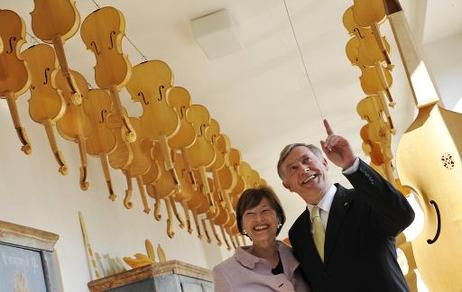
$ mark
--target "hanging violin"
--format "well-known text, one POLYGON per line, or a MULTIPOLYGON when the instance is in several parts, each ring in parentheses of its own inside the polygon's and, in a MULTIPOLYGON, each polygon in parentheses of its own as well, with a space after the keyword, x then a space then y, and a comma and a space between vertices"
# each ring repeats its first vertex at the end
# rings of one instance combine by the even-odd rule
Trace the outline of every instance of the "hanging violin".
POLYGON ((64 175, 67 174, 67 166, 58 147, 53 129, 53 125, 63 116, 66 110, 66 103, 61 91, 56 88, 55 79, 56 75, 59 71, 58 64, 53 48, 45 44, 39 44, 29 48, 22 53, 22 55, 28 64, 31 76, 31 97, 29 100, 29 114, 33 121, 42 124, 45 128, 53 154, 59 166, 59 172, 64 175))
POLYGON ((108 155, 114 151, 117 145, 116 142, 116 138, 113 132, 109 129, 108 122, 108 117, 112 111, 112 102, 111 98, 105 90, 99 89, 91 89, 83 103, 83 108, 90 121, 93 130, 86 140, 86 149, 88 154, 98 157, 100 160, 109 194, 109 199, 115 201, 116 197, 117 197, 113 190, 111 178, 108 163, 108 155))
POLYGON ((212 212, 215 212, 215 203, 213 199, 206 173, 206 168, 211 166, 214 163, 216 156, 213 145, 211 142, 208 128, 210 124, 210 115, 208 111, 204 106, 195 104, 191 106, 187 114, 188 118, 192 123, 196 133, 196 140, 193 145, 187 148, 186 149, 185 153, 190 163, 191 167, 199 172, 200 182, 201 180, 202 191, 207 197, 209 203, 209 207, 212 212))
MULTIPOLYGON (((141 201, 143 205, 143 211, 147 214, 149 214, 150 210, 147 200, 144 184, 142 176, 146 174, 149 170, 151 166, 151 161, 147 155, 147 153, 143 150, 142 143, 145 138, 144 131, 144 126, 139 118, 130 117, 130 122, 137 134, 137 140, 129 144, 133 154, 133 158, 129 164, 122 169, 126 177, 128 184, 131 185, 131 179, 135 178, 138 186, 140 195, 141 201)), ((125 207, 129 208, 133 207, 129 196, 124 197, 124 203, 125 207)))
POLYGON ((118 10, 113 7, 103 7, 96 10, 87 16, 82 23, 80 31, 81 37, 87 48, 93 52, 96 58, 95 73, 95 81, 99 88, 109 90, 113 103, 113 114, 119 121, 122 125, 123 137, 127 142, 134 142, 136 139, 136 133, 133 128, 125 111, 120 99, 119 92, 125 85, 130 78, 132 68, 127 56, 123 54, 122 47, 122 41, 125 31, 125 20, 123 14, 118 10))
POLYGON ((167 89, 172 86, 173 76, 171 71, 167 64, 158 60, 151 60, 139 64, 133 67, 132 77, 127 84, 127 89, 131 96, 133 101, 140 102, 143 109, 143 113, 140 118, 145 128, 146 137, 159 143, 162 151, 165 169, 170 173, 177 186, 177 190, 180 188, 178 178, 173 165, 171 154, 171 150, 168 144, 168 140, 179 130, 180 122, 175 110, 170 106, 167 100, 166 93, 167 89))
POLYGON ((82 95, 79 87, 69 67, 65 53, 64 46, 64 42, 73 36, 78 30, 80 22, 80 16, 75 6, 75 0, 34 0, 34 9, 31 13, 32 26, 32 30, 36 36, 44 42, 53 44, 60 66, 63 75, 70 91, 70 100, 75 105, 81 104, 82 100, 82 95))
MULTIPOLYGON (((90 121, 83 109, 82 104, 75 105, 72 101, 73 89, 69 88, 69 84, 66 80, 66 74, 61 70, 59 70, 56 76, 56 87, 61 90, 63 96, 66 103, 66 110, 63 116, 56 123, 59 134, 64 138, 70 141, 78 144, 80 157, 80 188, 83 190, 87 190, 89 186, 87 179, 87 159, 86 140, 92 132, 92 129, 90 121)), ((85 78, 77 71, 70 70, 69 72, 75 77, 76 84, 83 99, 88 95, 88 84, 85 78)))
POLYGON ((20 56, 20 50, 25 41, 25 28, 24 21, 14 12, 10 10, 0 10, 0 37, 4 45, 4 49, 0 54, 0 97, 4 97, 7 101, 13 123, 20 141, 22 145, 21 150, 26 154, 30 154, 32 150, 31 145, 24 128, 22 127, 16 103, 16 99, 24 93, 29 88, 31 80, 28 70, 24 61, 20 56))
POLYGON ((175 110, 180 121, 180 125, 177 133, 172 137, 168 141, 170 147, 175 150, 179 150, 182 156, 190 180, 194 188, 198 189, 198 183, 190 164, 190 162, 185 152, 185 149, 192 146, 196 139, 196 134, 191 122, 187 117, 187 112, 191 105, 191 97, 186 88, 175 86, 167 90, 167 100, 171 107, 175 110))

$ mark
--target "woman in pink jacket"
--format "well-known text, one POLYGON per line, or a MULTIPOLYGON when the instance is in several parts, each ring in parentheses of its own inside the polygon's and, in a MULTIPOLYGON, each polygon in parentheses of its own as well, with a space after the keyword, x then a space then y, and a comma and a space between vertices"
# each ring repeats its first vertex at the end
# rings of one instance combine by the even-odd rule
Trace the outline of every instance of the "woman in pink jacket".
POLYGON ((276 239, 285 221, 285 214, 277 197, 271 189, 266 188, 247 189, 239 199, 236 210, 238 228, 241 233, 249 237, 252 241, 252 245, 239 247, 232 257, 214 267, 213 272, 215 292, 222 292, 237 291, 241 292, 288 291, 302 292, 310 290, 298 268, 300 264, 293 255, 290 247, 276 239))

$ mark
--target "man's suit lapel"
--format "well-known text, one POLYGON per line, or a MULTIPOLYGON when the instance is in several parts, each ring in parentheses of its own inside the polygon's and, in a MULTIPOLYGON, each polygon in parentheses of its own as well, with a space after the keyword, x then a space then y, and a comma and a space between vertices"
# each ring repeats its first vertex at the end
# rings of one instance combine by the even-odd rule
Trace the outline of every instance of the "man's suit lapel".
POLYGON ((351 197, 347 195, 346 189, 336 183, 337 190, 334 197, 329 214, 325 240, 325 263, 329 262, 329 257, 336 243, 337 238, 340 232, 340 229, 344 221, 344 217, 348 210, 350 206, 351 201, 351 197))

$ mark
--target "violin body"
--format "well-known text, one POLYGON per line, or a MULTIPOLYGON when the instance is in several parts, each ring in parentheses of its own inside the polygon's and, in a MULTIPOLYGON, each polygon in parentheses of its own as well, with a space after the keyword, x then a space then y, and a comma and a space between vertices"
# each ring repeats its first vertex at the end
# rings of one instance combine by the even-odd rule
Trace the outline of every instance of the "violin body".
MULTIPOLYGON (((126 142, 123 136, 122 124, 120 122, 120 118, 118 114, 112 114, 108 116, 108 126, 111 130, 115 136, 116 140, 116 147, 113 152, 108 155, 110 166, 115 169, 125 169, 131 162, 133 158, 133 152, 130 146, 130 143, 126 142)), ((125 114, 126 116, 127 114, 124 108, 125 114)))
POLYGON ((247 162, 243 161, 242 161, 239 167, 239 173, 242 175, 245 182, 246 188, 254 188, 259 186, 260 184, 260 177, 258 173, 254 170, 251 167, 247 162))
POLYGON ((66 108, 65 101, 60 90, 56 90, 55 79, 59 67, 53 48, 45 44, 38 44, 24 51, 22 55, 27 62, 28 60, 28 66, 31 76, 31 97, 29 100, 29 113, 32 119, 33 120, 38 123, 43 123, 47 120, 54 122, 58 120, 64 115, 66 108))
POLYGON ((133 73, 131 78, 127 85, 127 89, 131 96, 133 101, 140 102, 143 108, 143 113, 141 117, 148 138, 157 140, 159 136, 165 135, 168 138, 172 136, 178 131, 179 123, 179 119, 174 109, 169 104, 167 100, 166 91, 172 86, 173 76, 171 71, 167 64, 158 60, 153 60, 141 63, 133 67, 133 73))
POLYGON ((223 203, 227 210, 230 215, 235 213, 231 200, 231 193, 237 183, 237 179, 236 174, 233 169, 230 163, 229 154, 231 150, 229 138, 226 135, 222 134, 218 138, 216 144, 217 149, 224 157, 224 163, 223 167, 217 170, 214 174, 214 178, 217 182, 217 184, 224 200, 223 203))
POLYGON ((31 82, 28 69, 24 61, 20 56, 20 51, 22 46, 25 42, 25 25, 23 20, 15 12, 8 10, 0 10, 0 34, 2 41, 4 44, 4 49, 0 56, 0 96, 5 98, 8 92, 13 92, 15 98, 26 92, 29 87, 31 82))
MULTIPOLYGON (((157 198, 161 199, 165 199, 165 198, 174 194, 176 190, 176 185, 173 179, 165 169, 161 167, 160 172, 159 178, 151 184, 155 187, 154 188, 157 198)), ((164 164, 162 152, 159 144, 156 144, 153 149, 153 157, 160 165, 164 164)))
POLYGON ((380 32, 378 25, 384 21, 386 16, 385 12, 385 8, 383 0, 354 0, 354 4, 352 9, 352 13, 347 14, 348 17, 353 16, 354 20, 359 26, 364 27, 369 27, 372 31, 374 37, 375 37, 377 45, 379 46, 381 51, 382 51, 383 57, 389 69, 393 68, 389 54, 389 49, 387 50, 386 46, 380 32))
POLYGON ((240 174, 239 169, 242 161, 241 160, 241 155, 240 151, 234 148, 231 148, 229 154, 229 163, 231 167, 231 169, 234 173, 236 176, 236 183, 234 187, 231 192, 231 200, 233 207, 234 211, 235 209, 239 198, 246 188, 246 183, 242 175, 240 174))
POLYGON ((60 167, 59 172, 64 175, 67 174, 67 166, 58 147, 54 133, 53 126, 64 114, 66 110, 66 104, 61 90, 57 89, 55 82, 56 75, 59 71, 59 65, 54 51, 51 46, 44 44, 39 44, 29 48, 21 54, 27 62, 31 75, 31 88, 30 86, 31 97, 29 100, 29 114, 33 121, 42 124, 45 128, 54 155, 60 167))
POLYGON ((186 148, 186 152, 190 160, 192 168, 199 168, 200 166, 207 167, 211 166, 214 162, 215 158, 215 153, 212 142, 210 140, 210 136, 208 133, 208 127, 210 123, 210 116, 207 109, 204 106, 195 104, 191 106, 189 111, 187 113, 188 118, 192 121, 196 134, 196 140, 194 144, 190 147, 186 148))
MULTIPOLYGON (((358 27, 354 29, 354 35, 348 42, 346 46, 346 53, 348 58, 353 65, 361 66, 370 67, 376 66, 379 62, 385 61, 381 48, 377 42, 375 37, 371 29, 367 28, 358 27)), ((390 46, 388 42, 385 37, 382 37, 382 41, 388 54, 390 51, 390 46)))
POLYGON ((169 146, 174 149, 182 149, 191 146, 195 141, 196 137, 194 129, 191 123, 187 118, 186 112, 190 108, 191 104, 191 98, 189 92, 185 88, 176 86, 171 88, 167 91, 167 97, 168 103, 172 106, 180 120, 180 124, 177 133, 168 140, 169 146))
MULTIPOLYGON (((79 147, 80 160, 81 164, 80 171, 80 188, 87 191, 89 184, 87 181, 87 159, 86 140, 92 132, 91 122, 85 113, 81 104, 77 105, 73 102, 74 91, 67 81, 66 74, 60 69, 56 77, 56 85, 62 92, 64 99, 66 102, 66 111, 60 120, 56 122, 58 131, 62 137, 70 141, 77 143, 79 147)), ((83 99, 85 99, 88 94, 88 84, 85 78, 78 72, 70 70, 71 75, 75 78, 76 84, 83 99)))
POLYGON ((150 184, 156 181, 160 178, 160 170, 159 161, 155 160, 152 153, 153 149, 155 143, 148 139, 144 139, 141 143, 142 150, 146 156, 150 161, 150 167, 148 171, 148 172, 143 175, 143 180, 144 184, 150 184))
POLYGON ((81 37, 87 48, 93 52, 96 58, 95 73, 95 83, 102 89, 110 89, 113 85, 120 89, 124 86, 131 76, 131 65, 127 56, 122 53, 122 41, 125 31, 125 20, 123 14, 118 10, 112 7, 103 7, 89 14, 82 23, 80 31, 81 37))
POLYGON ((96 65, 94 66, 95 76, 95 81, 99 88, 109 90, 114 104, 113 113, 118 116, 123 127, 121 128, 124 141, 131 143, 136 140, 136 133, 130 123, 120 99, 119 92, 125 85, 131 76, 132 68, 127 56, 122 51, 122 41, 125 31, 125 22, 123 14, 118 10, 112 7, 103 7, 93 12, 84 19, 80 31, 81 37, 87 48, 93 52, 96 58, 96 65))
POLYGON ((158 60, 151 60, 139 64, 134 67, 132 76, 130 80, 127 84, 127 89, 134 101, 140 102, 143 108, 143 113, 140 118, 144 127, 147 139, 158 141, 161 146, 162 153, 164 157, 165 169, 169 171, 177 184, 177 188, 179 188, 177 175, 174 168, 170 149, 168 143, 169 138, 176 134, 180 125, 178 116, 173 108, 169 105, 166 94, 167 89, 172 86, 173 78, 172 72, 166 63, 158 60))
POLYGON ((24 21, 14 12, 10 10, 0 10, 0 37, 4 46, 3 50, 0 54, 0 97, 6 98, 9 107, 13 122, 19 138, 22 144, 22 151, 26 154, 30 154, 32 150, 29 140, 25 131, 21 124, 20 118, 18 112, 16 102, 17 97, 23 94, 29 88, 31 80, 28 70, 24 61, 20 56, 20 50, 25 41, 25 28, 24 21))
POLYGON ((133 152, 133 159, 126 169, 130 177, 135 177, 144 175, 148 172, 151 164, 151 161, 142 147, 142 135, 139 134, 143 131, 143 127, 142 123, 139 118, 130 117, 130 121, 138 135, 138 139, 134 142, 130 144, 133 152))
POLYGON ((111 113, 113 104, 110 96, 105 90, 99 89, 90 89, 83 103, 83 108, 86 115, 89 119, 93 130, 92 131, 87 140, 87 153, 94 156, 98 156, 101 154, 108 154, 114 151, 116 144, 116 138, 113 132, 109 129, 108 122, 108 117, 111 113))
POLYGON ((202 191, 207 197, 212 213, 215 206, 206 173, 206 168, 211 167, 216 158, 215 150, 211 138, 209 126, 210 124, 210 116, 208 111, 203 105, 192 105, 187 113, 187 117, 192 122, 196 135, 196 140, 193 145, 185 149, 185 155, 191 167, 199 172, 200 181, 200 185, 202 186, 202 191))
POLYGON ((376 67, 364 67, 366 68, 361 68, 362 74, 360 78, 361 86, 364 92, 369 95, 375 95, 388 90, 392 84, 393 81, 391 73, 388 69, 384 68, 382 72, 378 71, 376 67), (379 74, 384 73, 383 77, 379 74))
POLYGON ((462 252, 460 248, 462 241, 462 162, 460 154, 462 150, 462 136, 459 131, 462 124, 462 115, 458 113, 449 111, 436 104, 427 108, 421 108, 416 119, 400 140, 397 152, 397 168, 402 184, 409 187, 417 193, 424 213, 424 228, 417 238, 412 242, 414 253, 418 268, 428 288, 432 291, 455 291, 462 287, 462 280, 458 269, 462 262, 462 252))
POLYGON ((64 40, 71 38, 78 30, 80 22, 80 16, 76 8, 74 0, 34 0, 34 9, 31 13, 32 25, 32 29, 35 35, 43 41, 52 44, 54 37, 59 36, 64 40))
POLYGON ((113 132, 109 129, 108 122, 108 117, 112 111, 112 101, 110 96, 105 90, 99 89, 91 89, 83 102, 83 108, 85 113, 88 117, 91 124, 92 130, 86 141, 86 149, 88 154, 99 157, 109 193, 109 199, 115 202, 116 196, 113 190, 111 178, 108 165, 108 155, 114 151, 117 145, 116 137, 113 132))
MULTIPOLYGON (((58 130, 62 137, 73 142, 77 142, 80 136, 86 140, 92 131, 91 123, 88 117, 85 113, 82 106, 73 104, 71 96, 72 96, 71 89, 70 89, 62 71, 60 70, 56 76, 56 85, 62 92, 64 99, 66 102, 66 110, 63 116, 57 123, 58 130)), ((72 74, 74 77, 84 98, 88 95, 88 84, 85 78, 79 72, 71 70, 72 74)))
POLYGON ((385 19, 386 14, 385 13, 385 8, 382 0, 354 0, 353 13, 355 21, 361 26, 364 27, 370 26, 376 23, 382 23, 385 19))
MULTIPOLYGON (((130 117, 130 122, 134 129, 138 135, 138 139, 132 143, 129 144, 133 154, 133 158, 129 164, 123 169, 128 181, 131 181, 131 178, 135 178, 137 182, 142 202, 144 209, 143 211, 148 215, 150 211, 147 200, 145 192, 145 188, 142 176, 146 174, 149 170, 151 166, 151 160, 148 153, 145 152, 142 146, 143 138, 143 127, 141 122, 139 118, 134 117, 130 117)), ((130 200, 131 194, 131 182, 129 182, 128 187, 127 194, 124 200, 124 204, 127 208, 131 208, 131 204, 130 200)))

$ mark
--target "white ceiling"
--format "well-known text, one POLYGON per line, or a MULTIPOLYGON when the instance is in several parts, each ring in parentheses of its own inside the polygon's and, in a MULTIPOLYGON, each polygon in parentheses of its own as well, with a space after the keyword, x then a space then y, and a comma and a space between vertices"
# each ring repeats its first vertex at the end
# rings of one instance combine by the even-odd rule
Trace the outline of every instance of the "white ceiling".
MULTIPOLYGON (((316 143, 325 136, 321 121, 321 116, 329 119, 335 131, 349 138, 357 153, 362 155, 359 128, 365 124, 356 113, 356 103, 365 96, 359 86, 359 71, 349 63, 343 50, 349 37, 341 22, 343 14, 353 1, 286 0, 302 50, 313 87, 308 85, 282 0, 132 0, 96 1, 100 6, 111 5, 122 11, 126 21, 126 34, 148 59, 160 59, 168 63, 174 72, 175 80, 174 84, 188 89, 192 95, 194 103, 204 104, 214 118, 219 121, 222 131, 230 137, 233 147, 240 149, 245 159, 280 193, 286 193, 280 185, 275 168, 279 152, 286 144, 298 141, 310 141, 316 143), (242 49, 230 55, 214 60, 208 60, 194 39, 189 20, 223 8, 227 9, 233 18, 236 34, 241 43, 242 49)), ((403 1, 416 31, 422 31, 425 42, 461 32, 462 24, 462 0, 408 0, 403 1)), ((392 56, 395 65, 393 91, 398 103, 392 113, 395 123, 400 131, 408 125, 413 116, 413 105, 400 63, 397 49, 393 45, 392 56)), ((90 83, 94 85, 93 75, 94 55, 86 50, 78 33, 64 45, 70 66, 84 74, 90 83)), ((24 18, 27 25, 27 31, 31 33, 29 12, 33 11, 33 1, 1 0, 1 8, 13 9, 24 18)), ((96 7, 92 0, 76 1, 82 20, 96 7)), ((134 65, 144 60, 126 39, 123 48, 134 65)), ((139 108, 132 103, 125 91, 123 101, 133 115, 139 112, 139 108)), ((294 201, 294 196, 283 196, 291 212, 300 201, 294 201)), ((388 24, 383 24, 382 32, 392 39, 388 24)))

